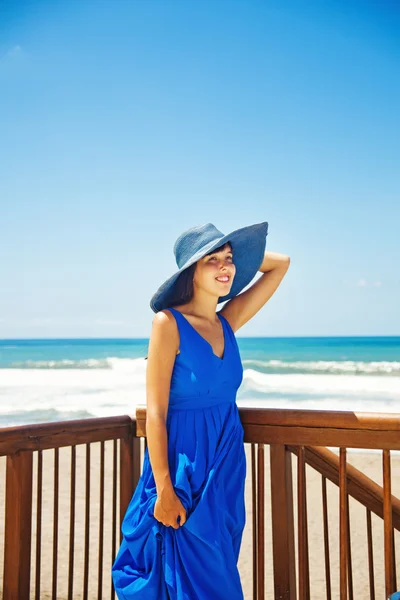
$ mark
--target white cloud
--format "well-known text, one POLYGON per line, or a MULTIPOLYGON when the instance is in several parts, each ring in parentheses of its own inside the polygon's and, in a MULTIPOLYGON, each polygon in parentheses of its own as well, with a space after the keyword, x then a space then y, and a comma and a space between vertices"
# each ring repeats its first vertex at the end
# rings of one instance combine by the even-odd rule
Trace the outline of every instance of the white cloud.
POLYGON ((380 287, 383 285, 382 281, 378 280, 368 282, 366 279, 361 278, 356 281, 352 281, 347 279, 343 279, 342 282, 345 286, 346 285, 363 288, 368 287, 380 287))
POLYGON ((378 280, 369 282, 367 280, 363 279, 359 279, 356 283, 356 287, 380 287, 382 286, 382 282, 378 280))
POLYGON ((34 318, 28 321, 27 325, 30 326, 34 327, 52 324, 58 324, 62 323, 62 321, 49 317, 40 317, 38 318, 34 318))
POLYGON ((15 45, 7 52, 7 56, 14 57, 14 56, 18 56, 22 53, 22 49, 20 45, 15 45))
POLYGON ((16 44, 10 48, 5 52, 1 58, 2 62, 15 60, 21 56, 22 56, 22 48, 20 45, 16 44))
POLYGON ((130 325, 132 324, 128 322, 123 320, 113 319, 96 319, 92 322, 97 325, 105 325, 109 326, 120 325, 124 326, 126 325, 130 325))
MULTIPOLYGON (((132 326, 131 322, 118 319, 96 318, 94 319, 89 317, 71 318, 43 317, 38 317, 27 320, 21 320, 17 323, 20 325, 25 325, 29 327, 38 327, 50 325, 62 325, 75 326, 82 325, 91 326, 95 325, 106 326, 132 326)), ((16 320, 11 320, 15 323, 16 323, 16 320)))

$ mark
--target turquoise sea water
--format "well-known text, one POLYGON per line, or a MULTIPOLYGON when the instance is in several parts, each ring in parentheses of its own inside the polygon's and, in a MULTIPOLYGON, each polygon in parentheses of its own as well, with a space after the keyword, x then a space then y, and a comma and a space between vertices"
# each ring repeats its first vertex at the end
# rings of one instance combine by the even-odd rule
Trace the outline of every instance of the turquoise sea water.
MULTIPOLYGON (((146 404, 145 379, 148 339, 119 339, 0 340, 0 426, 77 418, 123 414, 133 414, 137 403, 146 404)), ((244 368, 244 378, 237 397, 238 405, 362 411, 400 412, 400 337, 371 337, 237 338, 244 368)))

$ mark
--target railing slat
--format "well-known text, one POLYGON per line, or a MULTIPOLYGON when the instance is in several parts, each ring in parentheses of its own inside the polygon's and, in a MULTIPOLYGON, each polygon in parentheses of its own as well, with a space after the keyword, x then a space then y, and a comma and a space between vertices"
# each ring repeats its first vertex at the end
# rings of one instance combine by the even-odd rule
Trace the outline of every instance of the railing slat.
POLYGON ((257 600, 257 587, 258 583, 257 570, 257 558, 258 554, 257 549, 258 544, 257 543, 257 483, 256 460, 255 444, 251 443, 251 459, 252 493, 252 539, 253 561, 253 600, 257 600))
POLYGON ((85 530, 84 553, 84 567, 83 590, 83 600, 88 600, 89 563, 90 535, 90 480, 91 458, 91 443, 86 443, 86 456, 85 479, 85 530))
POLYGON ((57 600, 57 582, 58 560, 58 516, 59 512, 58 508, 59 502, 59 449, 57 446, 54 450, 54 496, 53 505, 54 505, 53 512, 53 561, 52 584, 52 600, 57 600))
POLYGON ((105 470, 104 459, 104 441, 100 441, 100 475, 99 490, 100 494, 99 513, 99 533, 98 556, 98 600, 102 600, 103 578, 103 552, 104 530, 104 474, 105 470))
POLYGON ((347 549, 348 563, 347 567, 348 571, 348 584, 349 600, 353 600, 354 596, 353 587, 353 578, 352 565, 351 542, 351 528, 350 519, 349 500, 349 496, 346 492, 346 503, 347 525, 347 529, 348 533, 347 538, 347 549))
POLYGON ((299 600, 309 600, 308 554, 307 527, 306 500, 306 483, 305 460, 305 454, 304 447, 300 446, 298 449, 297 485, 298 503, 298 562, 299 584, 299 600))
MULTIPOLYGON (((393 548, 392 552, 393 562, 392 560, 393 575, 394 589, 397 590, 397 580, 396 565, 396 561, 395 554, 396 556, 395 547, 395 534, 393 526, 392 529, 392 548, 393 548)), ((393 495, 392 497, 392 509, 393 507, 393 495)))
POLYGON ((308 532, 308 524, 307 501, 306 476, 306 466, 305 464, 304 475, 304 487, 305 495, 304 508, 304 512, 305 520, 304 518, 305 526, 304 538, 305 550, 306 572, 306 588, 307 600, 311 599, 310 598, 310 578, 309 559, 309 555, 308 532))
POLYGON ((75 500, 76 478, 76 445, 71 445, 71 464, 70 487, 70 521, 69 544, 69 562, 68 585, 68 600, 73 600, 73 585, 74 563, 75 526, 75 500))
POLYGON ((347 600, 348 596, 347 591, 348 582, 347 581, 347 569, 348 565, 347 546, 348 532, 347 509, 347 491, 346 456, 346 448, 340 447, 340 464, 339 468, 340 508, 339 510, 340 514, 340 600, 347 600))
POLYGON ((264 509, 265 505, 265 497, 264 493, 265 489, 264 464, 264 444, 258 444, 257 478, 258 479, 257 490, 257 542, 258 546, 257 565, 258 579, 257 596, 257 600, 264 600, 265 596, 265 538, 264 534, 265 528, 265 513, 264 509))
POLYGON ((332 597, 331 592, 331 583, 330 562, 329 539, 328 507, 327 500, 327 494, 326 477, 322 475, 322 491, 323 513, 324 544, 325 571, 326 591, 326 596, 327 600, 331 600, 332 597))
POLYGON ((42 528, 42 497, 43 475, 43 459, 42 452, 40 449, 37 453, 37 499, 36 522, 36 555, 35 560, 36 564, 35 583, 35 600, 40 600, 41 558, 41 550, 42 528))
MULTIPOLYGON (((120 516, 121 525, 124 517, 132 496, 132 490, 134 489, 133 476, 133 446, 131 438, 127 437, 120 439, 120 506, 119 508, 120 516)), ((120 527, 120 544, 122 541, 123 535, 120 527)))
POLYGON ((395 592, 394 571, 393 564, 394 566, 393 554, 394 550, 393 541, 392 510, 391 485, 390 451, 388 450, 383 450, 383 492, 384 544, 385 578, 385 583, 386 597, 395 592))
POLYGON ((140 478, 141 470, 141 464, 142 460, 141 453, 141 446, 140 442, 141 442, 140 438, 133 435, 131 441, 133 448, 133 485, 130 494, 131 498, 140 478))
POLYGON ((370 600, 375 600, 375 591, 374 570, 373 547, 372 527, 371 516, 371 512, 367 507, 366 511, 367 523, 367 532, 368 554, 368 560, 369 578, 370 596, 370 600))
MULTIPOLYGON (((117 551, 117 482, 117 469, 118 447, 117 440, 113 440, 113 457, 112 480, 112 513, 111 517, 112 521, 112 529, 111 552, 111 564, 113 564, 115 560, 117 551)), ((114 600, 115 596, 115 589, 113 583, 113 579, 110 573, 111 585, 111 592, 110 594, 111 600, 114 600)))

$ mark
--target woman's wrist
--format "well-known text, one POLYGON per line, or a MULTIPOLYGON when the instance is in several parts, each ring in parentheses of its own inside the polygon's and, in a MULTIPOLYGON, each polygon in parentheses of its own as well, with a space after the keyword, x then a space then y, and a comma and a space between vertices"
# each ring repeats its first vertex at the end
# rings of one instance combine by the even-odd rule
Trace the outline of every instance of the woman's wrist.
POLYGON ((156 483, 156 488, 158 497, 159 496, 164 495, 167 493, 173 492, 174 489, 172 483, 170 476, 171 475, 167 475, 163 480, 156 483))

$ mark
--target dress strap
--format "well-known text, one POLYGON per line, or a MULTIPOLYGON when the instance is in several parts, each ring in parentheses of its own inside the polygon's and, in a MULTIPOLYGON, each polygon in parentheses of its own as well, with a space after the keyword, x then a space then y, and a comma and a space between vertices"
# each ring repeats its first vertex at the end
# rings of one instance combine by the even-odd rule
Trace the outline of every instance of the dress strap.
POLYGON ((172 307, 167 307, 167 310, 170 310, 173 314, 177 323, 178 328, 180 336, 182 336, 182 329, 181 325, 186 323, 189 324, 187 320, 185 318, 179 311, 172 307))
POLYGON ((178 319, 175 320, 178 320, 183 317, 179 311, 172 307, 169 307, 165 310, 169 310, 175 315, 173 316, 179 315, 178 319))

